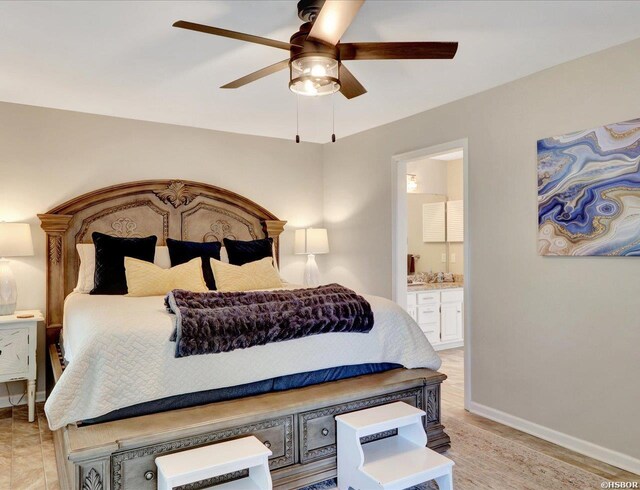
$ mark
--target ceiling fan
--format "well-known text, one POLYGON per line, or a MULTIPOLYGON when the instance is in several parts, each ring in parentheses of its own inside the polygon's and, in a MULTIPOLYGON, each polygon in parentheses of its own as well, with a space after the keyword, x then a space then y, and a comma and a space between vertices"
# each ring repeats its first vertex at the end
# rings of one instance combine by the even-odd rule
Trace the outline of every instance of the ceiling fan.
POLYGON ((340 43, 340 39, 354 19, 365 0, 300 0, 297 5, 299 19, 304 21, 299 30, 291 36, 290 42, 286 42, 190 22, 181 20, 174 23, 175 27, 251 42, 289 51, 289 57, 281 61, 233 81, 220 87, 230 89, 237 88, 282 70, 289 68, 290 76, 289 88, 295 93, 307 96, 329 95, 339 91, 348 99, 363 95, 367 91, 345 66, 342 62, 353 60, 416 59, 451 59, 455 56, 458 46, 458 42, 384 42, 340 43))

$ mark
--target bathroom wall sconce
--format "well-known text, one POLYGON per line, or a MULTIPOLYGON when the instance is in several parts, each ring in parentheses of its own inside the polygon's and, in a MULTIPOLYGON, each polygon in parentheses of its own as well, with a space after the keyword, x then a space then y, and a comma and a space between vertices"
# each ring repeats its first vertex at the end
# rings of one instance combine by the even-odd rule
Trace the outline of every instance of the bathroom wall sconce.
POLYGON ((418 186, 416 174, 407 174, 407 192, 414 192, 416 191, 418 186))

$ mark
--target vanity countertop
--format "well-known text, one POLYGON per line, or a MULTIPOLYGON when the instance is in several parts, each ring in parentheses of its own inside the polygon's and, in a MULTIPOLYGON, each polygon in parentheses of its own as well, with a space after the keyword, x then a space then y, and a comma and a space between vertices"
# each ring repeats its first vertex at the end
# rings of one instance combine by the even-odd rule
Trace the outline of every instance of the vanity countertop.
POLYGON ((465 283, 459 282, 446 282, 444 283, 440 283, 412 284, 408 284, 407 288, 408 292, 416 292, 432 290, 462 288, 465 283))

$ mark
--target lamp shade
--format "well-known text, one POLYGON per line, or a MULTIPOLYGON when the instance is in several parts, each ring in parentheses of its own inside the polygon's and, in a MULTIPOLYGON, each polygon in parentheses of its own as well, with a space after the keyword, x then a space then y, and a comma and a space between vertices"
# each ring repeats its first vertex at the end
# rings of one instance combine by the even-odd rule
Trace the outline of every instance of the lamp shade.
POLYGON ((0 257, 32 256, 34 253, 30 225, 25 223, 12 223, 0 222, 0 257))
POLYGON ((294 250, 296 254, 324 254, 329 253, 329 248, 327 230, 323 228, 296 229, 294 241, 294 250))

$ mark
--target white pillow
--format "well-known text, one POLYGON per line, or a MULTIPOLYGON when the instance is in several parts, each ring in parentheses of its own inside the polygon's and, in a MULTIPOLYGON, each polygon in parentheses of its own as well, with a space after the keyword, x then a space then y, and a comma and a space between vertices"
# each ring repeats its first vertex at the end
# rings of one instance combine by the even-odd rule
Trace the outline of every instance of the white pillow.
POLYGON ((92 244, 85 244, 77 243, 76 248, 80 261, 77 284, 73 292, 88 293, 93 289, 94 283, 95 259, 95 246, 92 244))
MULTIPOLYGON (((76 247, 80 260, 80 264, 78 274, 78 280, 74 292, 85 293, 89 293, 94 287, 95 263, 95 247, 93 243, 85 244, 78 243, 76 247)), ((168 248, 167 246, 157 246, 155 251, 154 264, 164 269, 171 269, 171 263, 168 248)))
POLYGON ((167 269, 171 268, 171 263, 169 251, 167 246, 157 246, 155 251, 154 260, 154 264, 164 269, 167 269))

